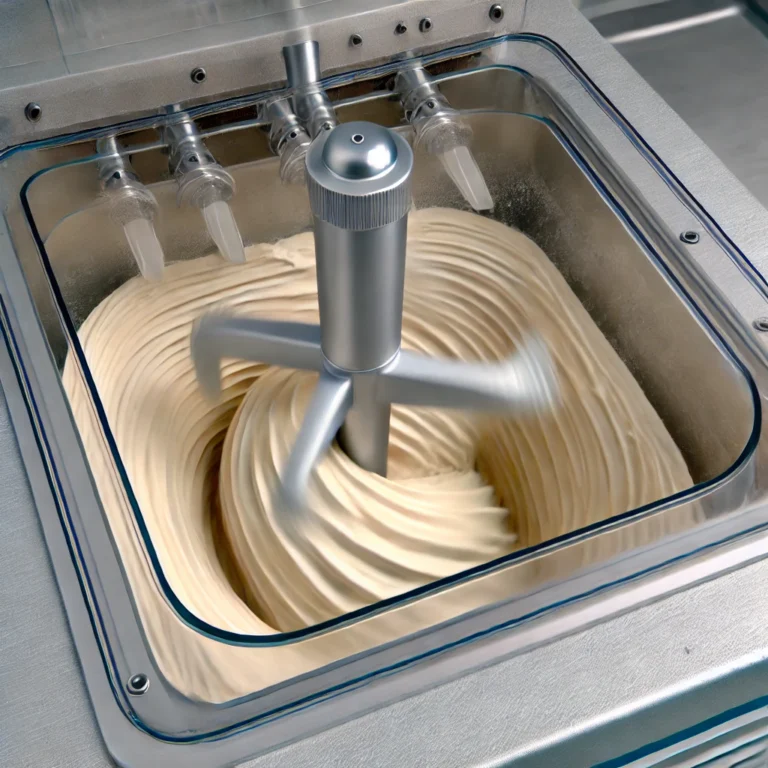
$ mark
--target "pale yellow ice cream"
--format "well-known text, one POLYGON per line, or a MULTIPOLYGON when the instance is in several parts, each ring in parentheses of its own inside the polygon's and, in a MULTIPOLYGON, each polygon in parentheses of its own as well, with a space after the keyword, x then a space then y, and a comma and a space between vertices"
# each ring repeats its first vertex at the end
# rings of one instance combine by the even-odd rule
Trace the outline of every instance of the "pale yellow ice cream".
MULTIPOLYGON (((529 238, 498 223, 470 213, 435 208, 410 215, 403 345, 434 356, 494 360, 508 356, 523 333, 534 329, 544 338, 557 368, 563 402, 556 411, 516 419, 394 406, 387 479, 359 469, 336 445, 318 467, 310 489, 310 516, 302 540, 286 538, 276 523, 272 492, 292 445, 316 376, 240 361, 224 361, 221 402, 206 401, 197 385, 188 347, 192 323, 212 307, 255 317, 318 322, 312 233, 249 248, 245 266, 232 266, 213 256, 169 266, 160 284, 132 278, 96 308, 80 329, 80 339, 136 497, 171 587, 190 611, 208 623, 237 633, 264 634, 308 626, 683 490, 693 485, 682 456, 639 386, 545 254, 529 238)), ((77 367, 69 360, 63 377, 92 469, 151 644, 163 672, 186 694, 215 701, 239 696, 483 604, 480 585, 373 622, 285 648, 239 648, 212 641, 184 626, 159 594, 77 367)), ((627 532, 640 543, 670 524, 656 519, 649 530, 627 532)))

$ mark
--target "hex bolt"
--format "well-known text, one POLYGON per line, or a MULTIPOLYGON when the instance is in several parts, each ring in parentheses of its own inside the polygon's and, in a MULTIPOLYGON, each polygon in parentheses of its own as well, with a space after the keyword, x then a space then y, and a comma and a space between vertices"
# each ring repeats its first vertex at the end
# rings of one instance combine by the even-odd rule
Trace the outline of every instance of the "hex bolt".
POLYGON ((350 36, 349 42, 350 46, 355 47, 360 47, 363 43, 363 39, 361 35, 355 33, 350 36))
POLYGON ((768 317, 760 317, 753 321, 752 326, 758 331, 762 333, 768 332, 768 317))
POLYGON ((431 30, 433 25, 431 19, 427 17, 425 17, 420 20, 419 25, 419 29, 421 33, 426 33, 431 30))
POLYGON ((26 119, 31 122, 37 122, 41 119, 42 115, 42 109, 38 103, 34 102, 30 102, 25 106, 24 112, 26 119))
POLYGON ((149 689, 150 683, 148 676, 143 673, 139 673, 130 677, 127 683, 126 688, 129 694, 135 696, 143 695, 149 689))
POLYGON ((396 25, 395 30, 395 34, 400 35, 401 35, 407 32, 407 27, 404 22, 400 22, 396 25))
POLYGON ((686 230, 680 234, 680 240, 687 244, 695 244, 699 242, 700 238, 699 234, 695 231, 691 230, 686 230))
POLYGON ((200 84, 204 82, 207 78, 207 74, 205 69, 201 67, 195 67, 190 73, 190 77, 192 81, 196 84, 200 84))
POLYGON ((496 3, 490 7, 489 12, 489 17, 492 21, 496 22, 500 22, 504 16, 504 9, 500 4, 496 3))

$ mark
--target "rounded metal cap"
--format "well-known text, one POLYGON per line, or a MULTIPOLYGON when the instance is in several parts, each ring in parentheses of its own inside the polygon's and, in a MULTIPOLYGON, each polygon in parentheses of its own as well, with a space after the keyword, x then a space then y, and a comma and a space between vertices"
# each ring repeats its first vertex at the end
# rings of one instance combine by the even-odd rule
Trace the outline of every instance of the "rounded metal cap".
POLYGON ((352 181, 372 178, 391 170, 397 160, 397 148, 392 134, 388 129, 372 124, 367 126, 356 123, 352 125, 342 125, 332 132, 324 143, 322 151, 322 161, 328 169, 343 179, 352 181))
POLYGON ((353 122, 340 125, 316 138, 307 154, 307 181, 311 207, 314 215, 322 220, 344 229, 365 230, 381 227, 398 220, 407 214, 411 199, 411 176, 413 164, 413 153, 407 141, 389 129, 367 122, 353 122))

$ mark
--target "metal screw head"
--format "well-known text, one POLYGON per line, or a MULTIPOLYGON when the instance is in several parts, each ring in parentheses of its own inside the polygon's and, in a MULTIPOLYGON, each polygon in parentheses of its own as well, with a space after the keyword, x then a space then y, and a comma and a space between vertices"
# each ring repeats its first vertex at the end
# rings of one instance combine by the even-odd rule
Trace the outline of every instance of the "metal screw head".
POLYGON ((419 29, 421 33, 426 33, 431 30, 433 25, 431 19, 427 17, 425 17, 420 20, 419 25, 419 29))
POLYGON ((197 84, 201 84, 206 80, 207 76, 206 70, 201 67, 195 67, 190 73, 190 77, 193 82, 197 84))
POLYGON ((350 36, 349 43, 352 47, 358 47, 362 45, 363 39, 361 35, 355 33, 350 36))
POLYGON ((407 32, 407 27, 403 22, 400 22, 396 25, 395 29, 395 33, 399 35, 401 35, 407 32))
POLYGON ((127 683, 126 688, 129 694, 136 696, 143 695, 149 689, 150 683, 148 676, 143 673, 139 673, 130 677, 127 683))
POLYGON ((768 317, 760 317, 752 322, 753 327, 758 331, 762 333, 764 332, 768 332, 768 317))
POLYGON ((38 103, 35 102, 31 102, 26 105, 24 112, 26 119, 31 122, 37 122, 41 119, 42 115, 42 109, 38 103))
POLYGON ((499 4, 497 3, 492 5, 489 10, 489 18, 495 22, 499 22, 503 19, 504 15, 504 8, 499 4))
POLYGON ((699 242, 700 238, 699 234, 692 230, 688 230, 680 233, 680 240, 687 244, 695 244, 699 242))

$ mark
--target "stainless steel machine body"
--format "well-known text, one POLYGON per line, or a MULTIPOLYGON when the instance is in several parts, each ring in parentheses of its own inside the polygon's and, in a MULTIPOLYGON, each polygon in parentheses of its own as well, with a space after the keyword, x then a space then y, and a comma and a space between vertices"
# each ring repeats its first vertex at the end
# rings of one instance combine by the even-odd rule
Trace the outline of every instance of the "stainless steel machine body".
MULTIPOLYGON (((5 220, 0 255, 3 336, 0 359, 6 422, 9 537, 4 537, 3 566, 9 590, 5 657, 13 656, 0 717, 11 739, 0 753, 8 764, 107 764, 91 718, 95 715, 112 756, 123 765, 416 764, 659 764, 684 751, 699 756, 761 743, 768 636, 762 619, 766 512, 763 499, 762 394, 765 384, 765 348, 749 327, 763 312, 767 290, 761 276, 768 216, 568 3, 545 1, 504 7, 503 22, 492 21, 487 4, 416 3, 366 10, 365 28, 356 14, 312 22, 330 71, 357 73, 322 81, 339 120, 364 119, 395 126, 402 119, 397 102, 376 81, 399 70, 391 40, 426 54, 425 67, 464 60, 469 66, 438 75, 441 91, 473 128, 473 148, 496 201, 496 216, 528 233, 544 247, 638 379, 682 449, 697 485, 682 496, 564 539, 396 607, 415 612, 429 600, 451 601, 451 589, 477 590, 476 610, 312 674, 220 708, 190 701, 165 686, 149 657, 55 372, 66 354, 77 354, 75 330, 95 305, 137 270, 99 195, 97 131, 3 153, 1 170, 5 220), (622 547, 622 530, 642 527, 655 516, 673 516, 691 502, 705 507, 705 523, 630 551, 622 547), (94 710, 87 708, 38 530, 38 519, 51 556, 94 710), (600 551, 582 571, 563 570, 562 557, 600 542, 600 551), (417 38, 406 10, 431 19, 433 39, 417 38), (130 682, 137 673, 149 674, 150 687, 137 697, 130 682), (511 573, 527 574, 530 589, 510 590, 511 573), (454 41, 494 39, 445 52, 447 37, 454 41), (363 94, 342 90, 367 81, 375 86, 363 94), (386 27, 390 35, 380 48, 375 32, 386 27), (362 47, 346 43, 354 33, 364 38, 362 47), (28 732, 47 734, 30 744, 28 732), (460 10, 465 27, 452 26, 460 10)), ((311 217, 304 188, 279 184, 279 160, 270 158, 268 137, 239 100, 191 112, 208 146, 239 184, 232 206, 246 242, 268 240, 307 228, 311 217)), ((158 122, 150 118, 116 131, 130 151, 131 164, 158 201, 157 232, 169 260, 196 257, 212 247, 193 210, 177 208, 158 122)), ((431 157, 416 156, 416 204, 464 205, 431 157)), ((43 138, 81 128, 40 95, 43 138)), ((267 37, 257 56, 276 55, 277 62, 252 89, 254 106, 273 97, 269 72, 280 71, 280 47, 267 37)), ((113 135, 122 112, 110 95, 92 118, 113 135)), ((200 626, 166 593, 183 622, 214 637, 217 628, 200 626)), ((28 135, 13 118, 5 126, 13 144, 28 135)), ((264 639, 221 636, 218 641, 259 647, 264 639)), ((1 92, 7 104, 20 94, 14 84, 1 92)), ((361 618, 375 627, 376 612, 361 618)))

